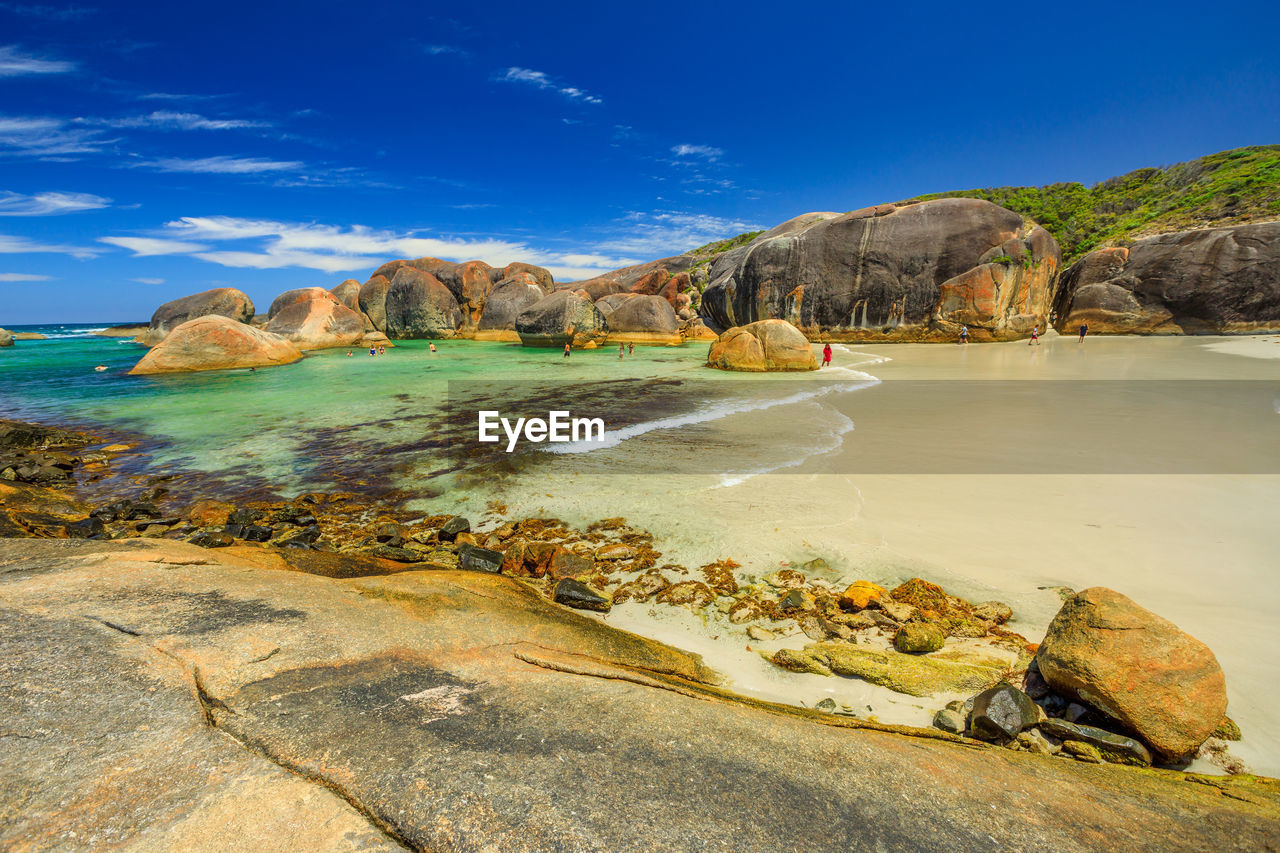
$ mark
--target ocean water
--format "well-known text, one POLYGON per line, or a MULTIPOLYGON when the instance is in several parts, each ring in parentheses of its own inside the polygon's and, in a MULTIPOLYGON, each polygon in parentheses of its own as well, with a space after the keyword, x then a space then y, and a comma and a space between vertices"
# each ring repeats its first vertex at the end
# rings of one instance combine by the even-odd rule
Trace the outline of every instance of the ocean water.
POLYGON ((95 336, 102 325, 26 327, 51 339, 20 342, 0 353, 0 409, 9 417, 108 429, 135 437, 149 453, 150 469, 198 471, 221 479, 220 488, 291 496, 311 490, 352 488, 412 501, 422 509, 474 510, 494 500, 525 505, 550 481, 581 494, 583 521, 591 514, 592 495, 624 495, 633 479, 697 473, 711 486, 738 483, 758 474, 782 469, 837 446, 853 423, 839 412, 795 408, 834 392, 859 390, 876 379, 851 368, 789 377, 728 374, 704 368, 707 343, 670 347, 640 347, 621 360, 613 347, 576 351, 566 360, 559 351, 498 342, 437 341, 434 355, 426 341, 407 341, 374 358, 362 349, 316 351, 294 365, 252 371, 245 369, 162 376, 127 375, 145 350, 129 340, 95 336), (607 425, 605 441, 564 445, 522 443, 516 454, 475 441, 477 412, 495 410, 512 421, 560 410, 582 417, 601 417, 607 425), (813 428, 789 444, 770 424, 772 418, 803 418, 813 428))

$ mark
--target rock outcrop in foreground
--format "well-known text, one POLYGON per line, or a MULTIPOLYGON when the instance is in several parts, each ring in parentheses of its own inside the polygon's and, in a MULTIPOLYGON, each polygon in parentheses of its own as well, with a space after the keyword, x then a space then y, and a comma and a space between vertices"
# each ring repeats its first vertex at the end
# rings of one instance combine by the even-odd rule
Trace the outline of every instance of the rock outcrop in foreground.
POLYGON ((812 346, 806 337, 787 321, 774 319, 760 321, 727 330, 710 346, 707 364, 712 367, 727 370, 760 372, 775 371, 817 370, 818 364, 812 346))
POLYGON ((1090 253, 1063 273, 1058 299, 1059 331, 1070 332, 1087 322, 1091 334, 1216 334, 1253 333, 1280 330, 1280 222, 1165 234, 1140 240, 1127 248, 1103 248, 1090 253))
POLYGON ((947 199, 913 204, 886 204, 841 215, 809 214, 783 224, 714 261, 700 313, 720 330, 764 319, 786 319, 811 339, 872 341, 955 340, 961 325, 968 325, 971 340, 1008 340, 1027 336, 1035 325, 1044 330, 1052 303, 1060 259, 1059 247, 1048 232, 1009 210, 975 199, 947 199))
POLYGON ((163 304, 153 314, 147 332, 139 336, 138 341, 152 347, 160 343, 173 329, 189 320, 208 315, 220 315, 241 323, 249 323, 255 312, 254 304, 244 292, 233 288, 217 288, 186 296, 163 304))
POLYGON ((280 365, 294 362, 301 358, 301 352, 293 343, 276 335, 220 315, 207 315, 185 322, 171 331, 162 342, 150 349, 129 373, 134 374, 155 374, 280 365))
POLYGON ((697 658, 551 604, 509 577, 481 572, 422 571, 340 580, 292 571, 287 550, 238 545, 214 550, 168 541, 91 542, 0 540, 0 683, 22 687, 7 698, 0 758, 0 847, 13 850, 127 848, 159 850, 238 849, 528 851, 1032 849, 1091 851, 1110 844, 1150 850, 1257 850, 1276 844, 1280 822, 1280 789, 1269 779, 1209 777, 1061 760, 981 745, 938 732, 889 729, 848 717, 742 699, 708 683, 712 676, 697 658))
POLYGON ((1144 609, 1120 593, 1100 587, 1087 589, 1068 600, 1053 620, 1036 656, 1039 671, 1050 687, 1097 709, 1139 735, 1166 759, 1176 760, 1194 753, 1224 720, 1227 704, 1224 675, 1211 649, 1164 619, 1144 609))

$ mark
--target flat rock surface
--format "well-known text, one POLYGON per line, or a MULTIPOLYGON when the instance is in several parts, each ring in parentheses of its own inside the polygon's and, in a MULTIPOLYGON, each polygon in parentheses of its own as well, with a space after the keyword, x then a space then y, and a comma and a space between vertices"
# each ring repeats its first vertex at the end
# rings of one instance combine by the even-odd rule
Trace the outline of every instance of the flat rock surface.
POLYGON ((424 850, 962 850, 1132 848, 1243 850, 1280 844, 1280 786, 1268 779, 1208 779, 1166 771, 1092 765, 984 747, 939 734, 894 732, 841 717, 745 700, 712 685, 716 677, 697 657, 606 626, 593 618, 555 606, 506 576, 438 570, 341 580, 267 568, 246 545, 209 552, 184 543, 0 540, 0 720, 0 847, 7 849, 382 849, 398 844, 424 850))

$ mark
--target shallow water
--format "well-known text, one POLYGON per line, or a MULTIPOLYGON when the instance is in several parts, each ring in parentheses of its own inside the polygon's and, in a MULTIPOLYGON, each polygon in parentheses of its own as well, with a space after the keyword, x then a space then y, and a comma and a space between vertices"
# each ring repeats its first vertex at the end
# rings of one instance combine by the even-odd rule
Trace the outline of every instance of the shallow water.
MULTIPOLYGON (((1061 602, 1052 586, 1111 585, 1208 643, 1225 667, 1233 715, 1247 734, 1237 751, 1260 772, 1280 774, 1280 708, 1275 665, 1257 651, 1280 641, 1274 614, 1280 603, 1274 555, 1279 552, 1280 446, 1280 363, 1269 357, 1275 339, 1098 338, 1084 344, 1049 334, 1043 344, 847 346, 836 346, 836 369, 796 376, 734 375, 703 368, 707 345, 638 349, 622 361, 613 348, 562 354, 505 343, 440 342, 433 357, 424 342, 407 342, 378 357, 330 349, 286 367, 160 377, 129 377, 142 348, 114 339, 72 336, 0 349, 0 407, 6 416, 104 426, 150 436, 154 464, 218 473, 229 487, 266 488, 288 495, 315 489, 354 488, 389 491, 423 512, 462 512, 477 520, 494 500, 513 517, 551 515, 577 525, 616 515, 653 532, 664 559, 693 567, 726 557, 741 563, 743 578, 758 578, 781 566, 821 557, 831 566, 819 578, 838 586, 862 577, 889 586, 919 575, 973 601, 1000 599, 1016 611, 1012 628, 1037 641, 1061 602), (612 439, 603 446, 526 446, 512 456, 473 441, 475 411, 484 406, 526 415, 562 407, 577 415, 606 417, 612 439), (1161 473, 1143 453, 1152 447, 1171 459, 1211 460, 1206 471, 1161 473), (970 466, 920 467, 941 446, 970 466), (1090 453, 1093 436, 1137 434, 1135 443, 1107 442, 1107 454, 1090 453), (1232 469, 1243 459, 1257 461, 1258 475, 1232 469), (1152 416, 1179 429, 1150 433, 1152 416), (918 463, 898 470, 881 467, 886 460, 918 463), (1077 473, 1071 452, 1089 461, 1077 473)), ((766 698, 811 704, 827 695, 886 722, 924 724, 948 696, 919 701, 851 680, 782 673, 760 658, 741 627, 664 608, 626 605, 604 619, 702 653, 739 689, 766 698)), ((800 647, 808 640, 793 636, 772 645, 800 647)))

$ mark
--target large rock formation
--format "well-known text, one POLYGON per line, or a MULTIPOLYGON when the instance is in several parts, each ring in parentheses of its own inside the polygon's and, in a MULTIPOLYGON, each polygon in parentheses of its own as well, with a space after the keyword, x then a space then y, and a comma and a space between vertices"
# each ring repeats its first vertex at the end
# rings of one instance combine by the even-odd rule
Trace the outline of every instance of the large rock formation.
POLYGON ((519 314, 515 321, 515 328, 524 346, 563 347, 566 342, 578 347, 588 343, 600 343, 606 338, 609 328, 604 317, 591 300, 566 290, 560 290, 545 297, 519 314))
POLYGON ((1085 590, 1066 601, 1052 622, 1035 658, 1042 677, 1057 691, 1080 700, 1110 716, 1141 737, 1166 758, 1177 759, 1194 752, 1224 720, 1227 704, 1224 675, 1211 649, 1166 620, 1146 610, 1118 592, 1098 587, 1085 590))
POLYGON ((386 332, 386 316, 385 305, 386 297, 390 284, 390 280, 382 275, 375 274, 361 286, 358 299, 361 311, 367 316, 375 330, 386 332))
POLYGON ((680 332, 680 323, 670 303, 660 296, 625 293, 606 297, 597 302, 596 306, 604 317, 609 331, 608 340, 612 342, 627 342, 674 345, 684 342, 680 332))
POLYGON ((9 347, 14 346, 14 338, 11 332, 0 327, 0 347, 9 347))
POLYGON ((499 340, 516 341, 520 339, 515 330, 515 321, 518 315, 548 295, 548 289, 543 287, 534 273, 516 271, 497 285, 487 296, 482 314, 474 337, 479 340, 499 340))
POLYGON ((153 313, 147 332, 139 336, 138 341, 149 346, 157 345, 173 329, 191 319, 211 315, 220 315, 241 323, 247 323, 253 318, 255 311, 253 303, 245 293, 233 288, 217 288, 180 298, 163 304, 153 313))
POLYGON ((402 265, 395 271, 385 295, 386 334, 391 338, 453 338, 465 320, 453 293, 432 274, 408 265, 402 265))
POLYGON ((190 320, 173 329, 162 341, 147 352, 129 373, 134 374, 150 374, 198 371, 288 364, 301 358, 301 352, 294 344, 276 335, 218 314, 210 314, 190 320))
POLYGON ((773 319, 754 322, 742 327, 734 327, 722 333, 710 347, 707 364, 718 369, 742 371, 789 371, 818 369, 818 363, 810 343, 796 328, 786 321, 773 319))
POLYGON ((264 330, 292 341, 302 350, 350 346, 360 341, 364 336, 365 322, 363 317, 342 303, 331 293, 320 288, 306 288, 287 292, 276 299, 271 308, 269 321, 264 330))
POLYGON ((697 657, 558 607, 506 575, 436 570, 342 580, 282 569, 278 550, 238 545, 214 551, 163 540, 80 542, 0 539, 0 684, 7 685, 0 764, 0 849, 244 850, 665 851, 1033 850, 1090 851, 1112 838, 1145 850, 1256 850, 1275 845, 1280 805, 1275 783, 1248 777, 1187 781, 1185 774, 1079 763, 977 745, 925 730, 897 730, 847 717, 742 698, 707 683, 713 676, 697 657))
POLYGON ((1128 248, 1103 248, 1090 253, 1063 273, 1057 304, 1059 330, 1070 332, 1087 322, 1091 334, 1211 334, 1280 331, 1280 221, 1174 233, 1141 239, 1128 248))
POLYGON ((1060 257, 1058 246, 1048 233, 1011 211, 978 199, 945 199, 914 204, 882 205, 837 216, 823 213, 801 216, 720 257, 710 269, 711 283, 703 294, 701 313, 713 327, 723 329, 765 319, 787 319, 810 338, 832 340, 955 340, 961 324, 969 326, 971 340, 1004 340, 1026 336, 1037 323, 1043 330, 1050 310, 1060 257))

